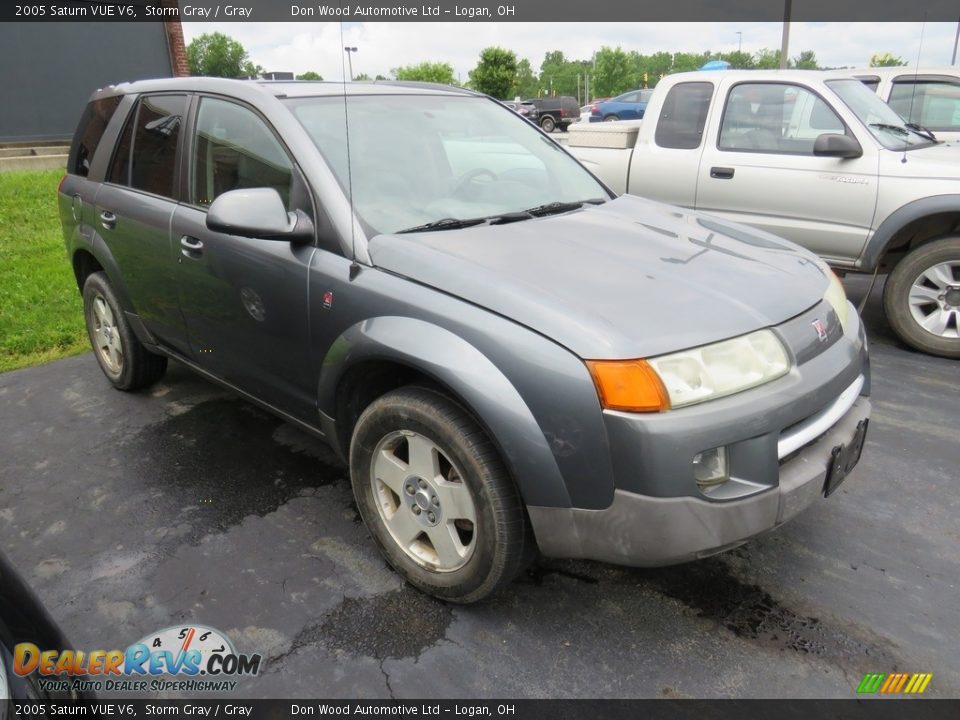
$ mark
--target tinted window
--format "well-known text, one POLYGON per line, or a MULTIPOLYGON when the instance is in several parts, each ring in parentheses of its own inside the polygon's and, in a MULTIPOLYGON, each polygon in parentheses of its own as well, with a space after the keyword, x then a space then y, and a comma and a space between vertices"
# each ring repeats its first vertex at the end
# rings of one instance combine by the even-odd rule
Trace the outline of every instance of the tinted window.
MULTIPOLYGON (((122 137, 121 145, 114 159, 114 166, 119 162, 119 182, 128 179, 131 187, 164 196, 173 196, 177 145, 178 138, 186 103, 185 95, 172 96, 145 96, 139 100, 132 126, 133 144, 129 166, 129 176, 123 169, 123 141, 130 142, 125 131, 122 137)), ((114 167, 110 168, 113 177, 114 167)))
POLYGON ((868 77, 859 77, 858 79, 867 87, 874 91, 876 91, 879 85, 879 78, 874 76, 868 77))
POLYGON ((903 117, 912 122, 932 130, 953 131, 960 130, 960 83, 920 80, 916 82, 899 80, 892 88, 888 104, 903 117))
POLYGON ((129 185, 130 160, 132 147, 133 130, 136 120, 136 111, 130 113, 116 148, 106 179, 107 182, 123 185, 129 185))
POLYGON ((87 176, 98 145, 108 124, 121 100, 121 96, 115 96, 88 103, 74 136, 68 160, 68 172, 82 176, 87 176))
POLYGON ((678 84, 671 88, 664 101, 655 134, 655 143, 661 147, 677 149, 693 149, 700 146, 706 119, 713 91, 713 84, 709 82, 690 82, 678 84))
POLYGON ((823 133, 845 133, 845 126, 829 105, 815 94, 799 86, 773 83, 743 83, 731 89, 726 102, 719 140, 720 149, 727 150, 793 154, 812 154, 816 138, 823 133))
POLYGON ((212 98, 203 98, 200 104, 194 141, 194 162, 191 185, 192 199, 195 204, 206 206, 222 193, 236 189, 269 187, 277 190, 288 210, 292 209, 290 200, 293 177, 293 166, 287 154, 271 130, 260 117, 250 110, 236 104, 212 98))
POLYGON ((639 101, 639 92, 631 92, 622 95, 614 99, 617 102, 634 103, 639 101))

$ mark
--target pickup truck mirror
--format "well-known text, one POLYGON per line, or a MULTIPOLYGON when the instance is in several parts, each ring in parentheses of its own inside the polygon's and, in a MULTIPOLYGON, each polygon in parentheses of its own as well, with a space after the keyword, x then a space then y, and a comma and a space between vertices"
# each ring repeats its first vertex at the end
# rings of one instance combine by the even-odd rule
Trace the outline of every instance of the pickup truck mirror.
POLYGON ((308 216, 301 211, 287 212, 279 193, 274 188, 254 188, 229 191, 218 196, 209 207, 205 225, 212 231, 252 238, 274 240, 284 240, 297 243, 311 242, 314 238, 314 227, 308 216))
POLYGON ((815 156, 845 158, 854 158, 861 157, 863 153, 859 142, 854 138, 843 134, 829 133, 819 134, 814 143, 813 153, 815 156))

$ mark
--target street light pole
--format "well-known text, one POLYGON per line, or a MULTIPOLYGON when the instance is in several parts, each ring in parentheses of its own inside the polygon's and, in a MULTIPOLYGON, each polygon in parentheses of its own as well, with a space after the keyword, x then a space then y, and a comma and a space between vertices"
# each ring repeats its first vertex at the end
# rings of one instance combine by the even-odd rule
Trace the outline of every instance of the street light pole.
POLYGON ((738 54, 740 54, 742 50, 742 31, 737 31, 736 33, 738 36, 738 54))
POLYGON ((792 0, 785 0, 784 9, 784 17, 782 35, 781 53, 780 62, 780 69, 786 69, 788 65, 788 50, 791 12, 792 6, 792 0))
POLYGON ((960 20, 958 20, 957 29, 953 51, 951 65, 955 65, 957 60, 958 43, 960 43, 960 20))
POLYGON ((353 47, 345 46, 343 50, 347 52, 348 59, 350 80, 351 82, 353 81, 352 60, 352 54, 358 51, 358 47, 353 47))

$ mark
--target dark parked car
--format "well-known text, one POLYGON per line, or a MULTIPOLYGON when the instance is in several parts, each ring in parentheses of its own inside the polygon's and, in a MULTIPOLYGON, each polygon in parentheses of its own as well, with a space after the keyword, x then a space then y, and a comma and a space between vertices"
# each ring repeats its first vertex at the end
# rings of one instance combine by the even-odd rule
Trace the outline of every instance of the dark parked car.
POLYGON ((636 119, 642 119, 649 101, 653 93, 653 89, 640 89, 625 93, 613 98, 594 103, 591 108, 590 122, 610 121, 636 119))
MULTIPOLYGON (((72 647, 33 593, 4 556, 0 553, 0 720, 12 720, 17 717, 5 700, 19 701, 93 699, 93 694, 69 690, 61 692, 41 689, 35 674, 21 676, 15 673, 13 660, 16 646, 22 643, 30 643, 45 650, 64 650, 72 647)), ((30 715, 45 717, 34 705, 30 715)))
POLYGON ((359 512, 388 562, 412 584, 443 599, 471 603, 514 578, 535 553, 637 565, 674 564, 722 551, 785 521, 839 485, 858 460, 870 407, 869 365, 863 325, 835 277, 813 254, 767 233, 633 196, 616 197, 566 151, 495 100, 462 89, 380 84, 344 86, 340 83, 259 83, 207 78, 176 78, 128 84, 97 91, 79 125, 59 192, 60 217, 96 360, 115 388, 132 391, 160 379, 170 357, 328 441, 348 462, 359 512))
POLYGON ((539 125, 539 113, 535 105, 528 101, 511 101, 502 101, 503 105, 517 113, 535 125, 539 125))
POLYGON ((576 98, 564 96, 527 99, 523 102, 532 103, 538 110, 540 127, 546 132, 552 132, 557 128, 564 132, 571 123, 578 121, 580 115, 579 104, 576 98))

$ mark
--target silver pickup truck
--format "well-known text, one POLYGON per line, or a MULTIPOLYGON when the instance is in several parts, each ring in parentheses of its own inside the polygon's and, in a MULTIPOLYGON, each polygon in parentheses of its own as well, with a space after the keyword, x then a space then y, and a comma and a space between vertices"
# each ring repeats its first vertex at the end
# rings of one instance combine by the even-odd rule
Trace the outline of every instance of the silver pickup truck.
POLYGON ((630 193, 687 207, 761 228, 811 249, 840 271, 888 273, 883 302, 891 327, 903 341, 920 350, 945 357, 960 358, 960 145, 940 141, 929 131, 909 124, 849 71, 726 71, 676 74, 659 81, 643 121, 576 125, 571 128, 569 150, 617 193, 630 193))

